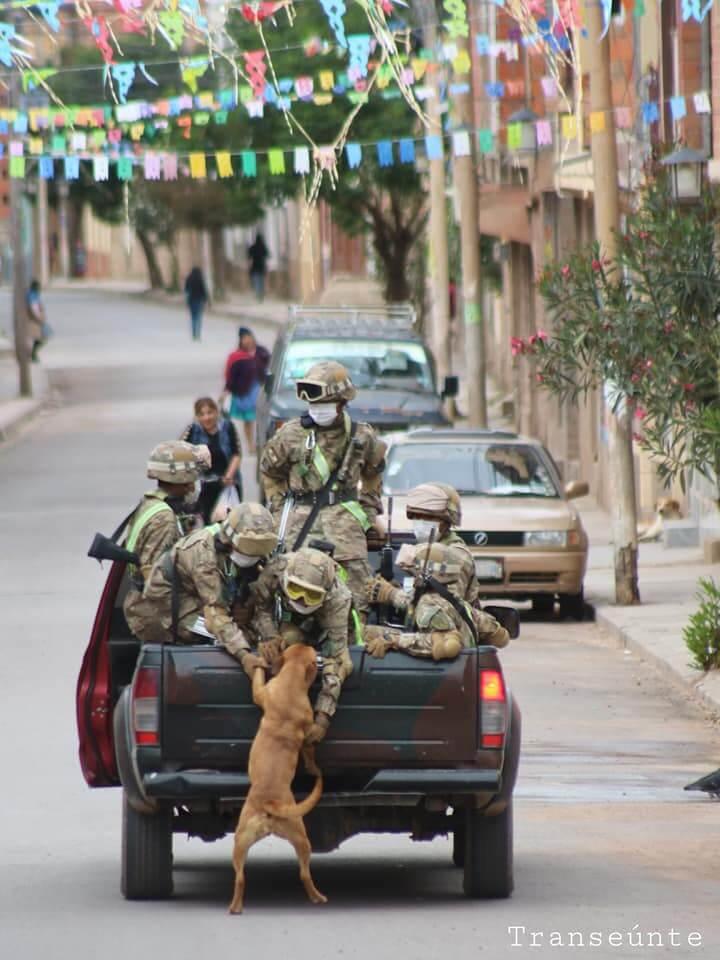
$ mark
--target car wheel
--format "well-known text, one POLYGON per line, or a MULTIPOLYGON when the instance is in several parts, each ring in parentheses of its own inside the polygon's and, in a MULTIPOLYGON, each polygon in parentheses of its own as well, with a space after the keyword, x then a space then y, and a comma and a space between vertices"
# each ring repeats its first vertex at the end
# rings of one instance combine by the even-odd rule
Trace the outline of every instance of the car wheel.
POLYGON ((541 594, 533 597, 532 606, 533 611, 536 615, 549 617, 553 615, 555 600, 553 594, 541 594))
POLYGON ((485 816, 474 808, 466 812, 466 837, 463 887, 466 896, 475 899, 495 899, 508 898, 513 892, 513 821, 512 800, 503 812, 494 816, 485 816))
POLYGON ((163 899, 171 896, 173 891, 172 860, 172 810, 147 815, 138 812, 131 807, 124 791, 123 797, 122 832, 121 889, 123 896, 128 900, 145 899, 163 899))
POLYGON ((466 811, 459 811, 454 815, 455 827, 454 825, 452 844, 452 858, 453 864, 457 867, 463 867, 465 862, 465 855, 466 833, 465 823, 466 811))
POLYGON ((585 608, 584 593, 582 588, 578 594, 564 595, 560 595, 560 616, 564 618, 568 617, 577 621, 582 621, 585 616, 585 608))

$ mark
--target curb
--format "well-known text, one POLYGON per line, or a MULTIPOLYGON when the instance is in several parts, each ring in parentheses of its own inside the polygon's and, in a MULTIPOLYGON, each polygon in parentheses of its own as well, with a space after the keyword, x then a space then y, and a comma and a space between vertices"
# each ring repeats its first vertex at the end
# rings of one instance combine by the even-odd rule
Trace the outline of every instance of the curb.
POLYGON ((607 630, 618 642, 618 646, 628 650, 650 662, 660 674, 677 688, 689 694, 703 706, 720 719, 720 698, 701 688, 708 675, 701 673, 696 681, 692 680, 680 673, 666 660, 655 653, 650 648, 634 637, 631 632, 618 625, 603 611, 603 607, 598 607, 591 603, 595 611, 595 617, 597 624, 607 630))
POLYGON ((18 435, 24 425, 32 421, 44 408, 49 398, 49 394, 45 394, 39 397, 23 398, 0 404, 0 444, 7 442, 18 435), (8 417, 3 416, 2 407, 12 405, 17 407, 8 417))

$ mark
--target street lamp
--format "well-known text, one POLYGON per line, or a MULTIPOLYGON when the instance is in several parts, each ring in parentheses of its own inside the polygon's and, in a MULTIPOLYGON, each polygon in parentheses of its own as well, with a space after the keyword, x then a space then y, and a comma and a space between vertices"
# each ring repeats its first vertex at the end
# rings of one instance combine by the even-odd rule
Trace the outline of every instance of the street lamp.
POLYGON ((536 140, 536 122, 539 118, 537 114, 529 108, 525 107, 513 113, 508 119, 508 124, 519 124, 521 129, 520 142, 515 149, 525 152, 535 152, 537 143, 536 140))
POLYGON ((683 147, 662 158, 660 163, 667 168, 670 175, 671 194, 674 201, 681 203, 690 203, 698 201, 701 196, 703 184, 704 169, 706 158, 702 153, 691 148, 683 147))

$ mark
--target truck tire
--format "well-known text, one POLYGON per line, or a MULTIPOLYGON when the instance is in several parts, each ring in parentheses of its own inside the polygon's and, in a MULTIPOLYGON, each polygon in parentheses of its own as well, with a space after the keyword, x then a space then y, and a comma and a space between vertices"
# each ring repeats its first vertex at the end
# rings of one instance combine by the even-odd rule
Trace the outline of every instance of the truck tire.
POLYGON ((161 899, 171 897, 173 890, 172 863, 172 810, 149 815, 137 812, 129 804, 127 794, 123 791, 121 886, 123 897, 130 900, 151 899, 161 899))
POLYGON ((512 800, 505 810, 496 816, 485 816, 478 810, 468 810, 466 817, 466 838, 463 888, 466 896, 475 899, 497 899, 510 897, 513 890, 513 823, 512 800))
POLYGON ((579 622, 583 621, 585 617, 585 612, 584 591, 581 589, 579 593, 575 594, 561 595, 559 600, 560 614, 560 618, 570 618, 579 622))

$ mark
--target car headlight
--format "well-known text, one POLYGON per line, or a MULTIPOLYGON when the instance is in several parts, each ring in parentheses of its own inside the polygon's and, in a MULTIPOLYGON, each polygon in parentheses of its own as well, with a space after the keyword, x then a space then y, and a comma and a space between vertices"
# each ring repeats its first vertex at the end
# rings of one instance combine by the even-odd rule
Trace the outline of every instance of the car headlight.
POLYGON ((524 532, 524 545, 536 547, 566 547, 568 544, 568 535, 567 531, 555 530, 539 530, 539 531, 524 532))

